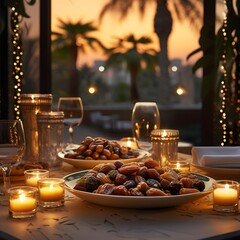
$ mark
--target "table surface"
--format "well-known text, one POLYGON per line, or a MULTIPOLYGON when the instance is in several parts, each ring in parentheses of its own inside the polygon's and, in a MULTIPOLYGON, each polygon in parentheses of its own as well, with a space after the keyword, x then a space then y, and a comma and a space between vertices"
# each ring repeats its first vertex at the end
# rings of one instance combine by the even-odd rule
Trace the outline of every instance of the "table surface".
MULTIPOLYGON (((229 237, 240 236, 240 214, 223 214, 213 211, 212 206, 212 194, 206 196, 199 200, 176 207, 157 209, 125 209, 106 207, 89 203, 78 198, 66 191, 65 196, 65 206, 52 209, 45 209, 38 207, 36 216, 28 219, 14 219, 9 216, 8 211, 8 201, 6 197, 0 196, 0 239, 39 239, 43 240, 66 239, 99 239, 110 240, 121 239, 128 240, 141 239, 139 240, 166 239, 190 240, 199 239, 231 239, 229 237)), ((70 165, 63 163, 62 168, 56 171, 50 171, 51 177, 62 177, 68 174, 79 170, 70 165)), ((190 171, 201 173, 207 175, 199 170, 194 168, 190 171)), ((220 176, 209 176, 216 179, 220 176)), ((17 185, 22 183, 15 182, 12 184, 17 185)))

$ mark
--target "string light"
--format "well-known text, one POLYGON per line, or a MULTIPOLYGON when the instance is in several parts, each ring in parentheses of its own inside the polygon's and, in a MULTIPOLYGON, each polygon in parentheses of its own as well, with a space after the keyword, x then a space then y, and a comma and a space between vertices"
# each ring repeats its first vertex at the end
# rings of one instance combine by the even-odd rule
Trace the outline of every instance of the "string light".
POLYGON ((13 85, 13 107, 16 120, 17 119, 19 119, 20 115, 20 111, 19 102, 22 86, 23 70, 22 72, 23 65, 22 60, 23 56, 22 45, 20 30, 19 21, 19 15, 15 8, 13 6, 11 9, 11 17, 12 37, 12 43, 13 63, 13 67, 12 72, 14 84, 13 85))
MULTIPOLYGON (((227 76, 226 63, 227 65, 226 58, 226 53, 227 37, 227 33, 226 31, 228 22, 227 21, 227 16, 226 12, 224 16, 222 32, 224 41, 223 42, 222 64, 220 68, 223 74, 223 79, 220 84, 221 84, 220 89, 221 99, 220 118, 220 125, 222 129, 222 133, 221 146, 222 146, 226 145, 227 141, 227 120, 226 105, 226 101, 227 91, 228 91, 226 83, 227 81, 227 76)), ((224 5, 226 8, 226 0, 224 0, 224 5)))
POLYGON ((221 57, 221 63, 222 79, 220 85, 221 102, 220 113, 220 125, 222 129, 222 134, 221 145, 240 145, 240 76, 239 72, 240 68, 240 44, 238 34, 238 25, 234 25, 228 24, 229 19, 233 21, 237 21, 236 18, 239 19, 238 12, 235 12, 234 7, 232 1, 224 0, 225 13, 222 30, 223 44, 223 51, 221 57))

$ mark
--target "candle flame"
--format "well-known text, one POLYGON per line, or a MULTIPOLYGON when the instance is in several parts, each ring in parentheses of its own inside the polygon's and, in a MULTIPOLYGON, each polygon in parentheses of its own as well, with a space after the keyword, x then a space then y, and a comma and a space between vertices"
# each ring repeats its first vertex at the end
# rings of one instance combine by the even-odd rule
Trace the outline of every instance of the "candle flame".
POLYGON ((131 141, 129 139, 127 142, 127 146, 130 147, 131 147, 131 141))
POLYGON ((225 189, 229 189, 229 184, 225 184, 225 189))
POLYGON ((176 168, 179 169, 180 169, 180 163, 178 161, 176 164, 176 168))
POLYGON ((162 137, 166 137, 167 136, 167 132, 164 130, 162 134, 162 137))
POLYGON ((21 196, 19 197, 21 201, 24 201, 25 199, 25 194, 23 193, 19 195, 21 196))

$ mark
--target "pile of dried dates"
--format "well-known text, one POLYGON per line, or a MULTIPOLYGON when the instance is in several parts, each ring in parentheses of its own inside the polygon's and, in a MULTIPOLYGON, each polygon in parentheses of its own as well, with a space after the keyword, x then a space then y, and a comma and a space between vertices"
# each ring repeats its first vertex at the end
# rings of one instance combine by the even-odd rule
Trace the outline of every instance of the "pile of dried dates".
POLYGON ((88 136, 83 140, 78 148, 73 150, 69 152, 64 155, 65 158, 77 159, 94 160, 107 160, 126 159, 135 158, 139 156, 139 151, 132 149, 128 147, 122 146, 116 141, 100 137, 93 138, 88 136))
POLYGON ((192 173, 179 173, 174 170, 161 168, 158 166, 158 162, 151 159, 140 162, 124 163, 118 160, 113 163, 99 164, 97 165, 78 180, 74 188, 74 189, 101 194, 130 196, 164 196, 184 194, 199 192, 205 190, 205 183, 192 173))

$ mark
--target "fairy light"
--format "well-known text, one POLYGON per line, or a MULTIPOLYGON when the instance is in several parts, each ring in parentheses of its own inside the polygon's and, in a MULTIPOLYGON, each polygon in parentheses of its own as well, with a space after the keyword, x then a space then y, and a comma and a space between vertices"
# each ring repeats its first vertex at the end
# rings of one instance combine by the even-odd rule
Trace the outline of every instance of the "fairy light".
POLYGON ((12 72, 14 84, 13 85, 13 106, 16 120, 17 119, 19 119, 20 115, 20 111, 19 102, 21 91, 23 74, 22 67, 23 69, 22 56, 23 58, 22 44, 20 32, 19 19, 19 15, 15 8, 13 7, 10 9, 12 10, 11 15, 12 38, 12 42, 13 64, 13 68, 12 72))
MULTIPOLYGON (((235 52, 235 67, 234 72, 235 90, 235 101, 236 109, 235 107, 236 113, 236 126, 234 130, 234 145, 239 145, 240 139, 240 72, 239 74, 240 66, 240 46, 239 37, 235 36, 234 41, 232 41, 232 47, 234 48, 235 52)), ((238 19, 239 17, 239 11, 238 13, 238 19)))
MULTIPOLYGON (((226 145, 227 141, 227 122, 226 103, 226 98, 228 90, 227 87, 226 83, 227 81, 227 76, 226 63, 227 65, 226 58, 226 47, 228 38, 227 37, 227 33, 226 31, 228 22, 227 21, 227 16, 226 12, 224 16, 222 32, 224 40, 223 43, 222 63, 222 64, 220 68, 223 74, 223 79, 221 82, 220 90, 221 98, 220 118, 220 125, 222 129, 222 135, 221 146, 222 146, 226 145)), ((224 6, 226 6, 226 0, 224 0, 224 6)))

